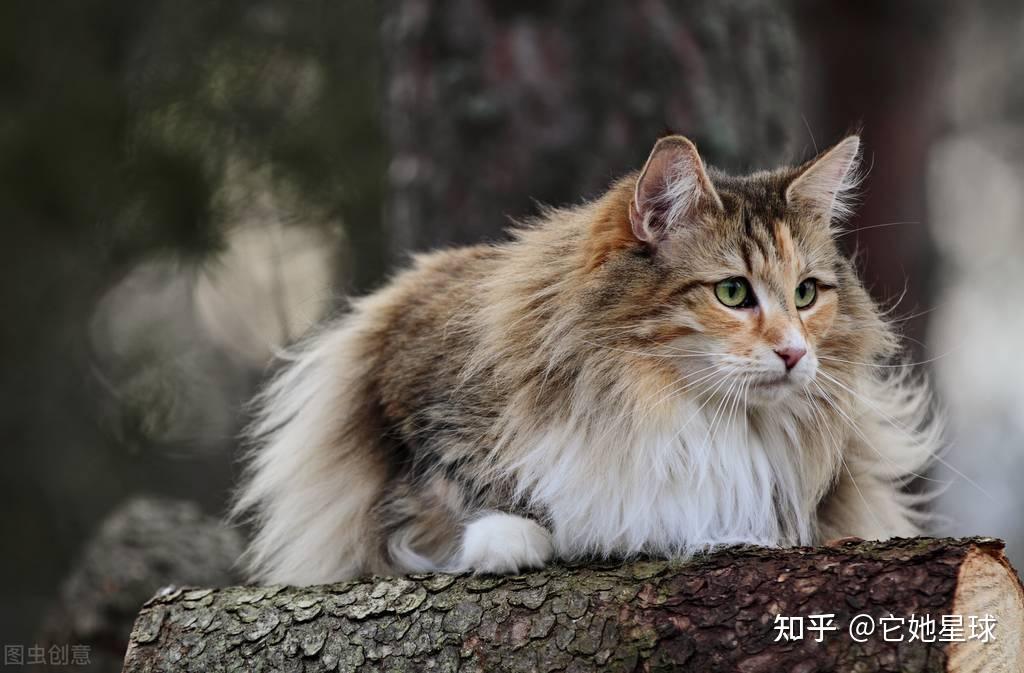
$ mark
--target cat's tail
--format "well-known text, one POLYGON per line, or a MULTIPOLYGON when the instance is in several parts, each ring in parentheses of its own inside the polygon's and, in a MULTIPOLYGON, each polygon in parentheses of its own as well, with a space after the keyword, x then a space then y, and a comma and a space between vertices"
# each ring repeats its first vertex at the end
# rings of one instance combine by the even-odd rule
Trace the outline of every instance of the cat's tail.
POLYGON ((348 320, 326 326, 283 355, 286 364, 254 401, 255 418, 245 434, 250 446, 243 482, 233 505, 232 519, 251 522, 256 532, 243 558, 253 580, 272 583, 309 584, 337 581, 361 574, 374 564, 370 512, 384 485, 386 470, 375 447, 381 434, 374 432, 366 387, 369 359, 360 344, 365 340, 359 320, 350 316, 348 320))

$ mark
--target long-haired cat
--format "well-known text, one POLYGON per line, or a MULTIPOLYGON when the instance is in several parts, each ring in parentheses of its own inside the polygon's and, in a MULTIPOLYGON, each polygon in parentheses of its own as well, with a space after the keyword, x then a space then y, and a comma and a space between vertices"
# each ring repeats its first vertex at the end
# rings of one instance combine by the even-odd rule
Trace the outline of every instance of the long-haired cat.
POLYGON ((542 565, 554 557, 647 554, 683 556, 724 544, 799 545, 844 536, 871 538, 915 535, 920 521, 913 498, 901 488, 936 452, 938 429, 929 417, 926 391, 890 363, 899 345, 836 243, 837 225, 849 211, 860 140, 852 136, 805 165, 736 178, 706 168, 690 140, 674 135, 658 141, 643 169, 616 182, 602 197, 579 207, 547 211, 504 243, 427 253, 382 289, 353 303, 351 312, 307 338, 257 400, 259 415, 251 429, 253 450, 235 514, 251 516, 257 530, 249 552, 255 579, 300 584, 327 582, 365 574, 441 570, 505 573, 542 565))

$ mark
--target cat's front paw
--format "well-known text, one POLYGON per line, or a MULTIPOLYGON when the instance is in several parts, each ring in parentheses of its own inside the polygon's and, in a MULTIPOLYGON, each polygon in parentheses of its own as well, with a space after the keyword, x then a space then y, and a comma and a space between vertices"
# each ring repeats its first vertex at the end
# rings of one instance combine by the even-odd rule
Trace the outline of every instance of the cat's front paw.
POLYGON ((457 565, 459 571, 472 570, 479 574, 514 574, 524 569, 542 567, 553 557, 554 549, 551 534, 543 527, 530 519, 503 513, 491 513, 474 520, 465 527, 457 565))

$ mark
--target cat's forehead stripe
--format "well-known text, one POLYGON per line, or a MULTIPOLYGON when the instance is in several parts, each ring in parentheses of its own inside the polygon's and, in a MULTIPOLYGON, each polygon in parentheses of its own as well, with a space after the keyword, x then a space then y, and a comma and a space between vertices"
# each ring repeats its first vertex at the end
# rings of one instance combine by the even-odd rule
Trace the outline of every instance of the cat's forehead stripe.
POLYGON ((740 245, 741 253, 747 273, 752 275, 753 271, 753 268, 751 260, 751 255, 750 242, 747 240, 743 240, 740 245))
POLYGON ((741 209, 746 239, 755 245, 760 253, 765 263, 769 261, 775 253, 775 244, 772 236, 768 230, 764 220, 756 214, 752 212, 747 208, 741 209))
POLYGON ((781 259, 785 264, 793 264, 796 257, 796 253, 794 243, 789 226, 780 219, 777 218, 773 220, 773 226, 774 240, 781 259))

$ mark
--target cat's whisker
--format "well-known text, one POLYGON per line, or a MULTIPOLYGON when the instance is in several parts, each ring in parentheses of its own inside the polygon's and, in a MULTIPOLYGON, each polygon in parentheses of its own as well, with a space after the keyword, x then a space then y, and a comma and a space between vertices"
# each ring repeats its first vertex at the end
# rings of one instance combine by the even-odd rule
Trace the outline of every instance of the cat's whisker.
MULTIPOLYGON (((873 451, 881 458, 900 471, 905 471, 901 467, 875 447, 851 417, 843 410, 841 405, 824 389, 820 383, 813 381, 812 383, 816 386, 824 398, 835 411, 839 414, 841 418, 861 440, 865 446, 869 448, 873 451)), ((939 483, 945 483, 910 470, 907 474, 907 478, 911 477, 927 481, 939 483)))
MULTIPOLYGON (((916 443, 920 440, 914 436, 912 432, 906 428, 896 419, 890 416, 873 404, 866 398, 831 376, 824 372, 818 371, 834 384, 848 392, 877 413, 893 427, 899 431, 910 441, 916 443)), ((993 502, 997 501, 992 495, 973 480, 946 460, 938 453, 934 453, 932 457, 938 462, 967 482, 993 502)), ((925 480, 931 480, 915 473, 908 473, 925 480)))
MULTIPOLYGON (((639 419, 632 419, 633 426, 639 425, 656 409, 694 386, 710 380, 709 386, 715 385, 714 377, 723 372, 724 368, 717 365, 699 370, 694 374, 710 370, 714 370, 694 380, 688 381, 677 380, 661 388, 648 397, 645 402, 640 405, 646 408, 639 419), (651 397, 680 382, 685 384, 674 390, 653 405, 647 406, 651 397)), ((617 426, 613 424, 609 424, 594 443, 599 446, 617 426)), ((723 381, 728 377, 723 377, 723 381)))
POLYGON ((818 432, 821 437, 822 442, 825 443, 827 454, 833 458, 839 464, 842 460, 842 450, 840 441, 830 427, 824 410, 819 407, 815 402, 813 397, 807 389, 804 389, 804 395, 807 400, 813 419, 813 426, 818 432), (830 444, 828 440, 832 440, 830 444))
MULTIPOLYGON (((705 351, 681 348, 667 343, 658 342, 651 338, 641 335, 634 335, 636 339, 652 344, 656 348, 662 348, 670 350, 674 352, 686 353, 698 355, 713 356, 719 356, 721 353, 710 351, 705 351)), ((605 339, 609 341, 613 339, 617 341, 625 340, 625 337, 618 335, 608 335, 605 339)), ((592 343, 607 347, 607 344, 599 342, 593 342, 587 341, 587 343, 592 343)))
POLYGON ((601 325, 588 327, 587 329, 591 331, 601 331, 624 330, 636 329, 651 326, 645 322, 634 322, 634 323, 614 325, 601 325))
MULTIPOLYGON (((861 488, 857 480, 853 475, 853 471, 847 463, 842 450, 837 452, 841 465, 849 477, 854 489, 857 493, 857 496, 863 504, 865 510, 880 530, 885 530, 884 524, 882 526, 882 521, 867 501, 861 488)), ((829 435, 838 443, 836 436, 829 431, 829 435)), ((839 410, 839 407, 833 404, 833 408, 839 410)), ((827 423, 823 423, 822 427, 827 428, 827 423)), ((821 390, 823 394, 825 390, 821 390)))
POLYGON ((943 306, 936 306, 931 308, 904 316, 888 320, 888 324, 892 325, 916 319, 932 313, 943 306))
POLYGON ((697 350, 680 348, 669 344, 658 344, 659 347, 666 348, 675 352, 697 354, 701 355, 718 356, 722 354, 720 353, 709 351, 701 351, 697 350))
POLYGON ((750 427, 749 418, 749 413, 745 413, 749 410, 748 401, 748 395, 749 391, 753 384, 752 379, 744 390, 744 395, 743 406, 745 411, 744 416, 745 430, 745 435, 749 433, 750 427))
POLYGON ((722 369, 720 378, 716 381, 712 381, 702 386, 700 390, 696 395, 697 399, 703 396, 707 396, 707 398, 687 420, 677 433, 673 438, 672 442, 681 434, 681 430, 685 428, 693 417, 699 414, 702 409, 714 399, 716 395, 724 388, 731 388, 734 381, 731 371, 727 371, 722 369))
POLYGON ((706 451, 708 447, 713 432, 721 414, 730 398, 733 391, 740 381, 733 379, 715 410, 715 411, 702 444, 701 451, 706 451))
POLYGON ((690 377, 710 370, 710 373, 704 375, 696 379, 689 378, 683 379, 684 385, 670 392, 670 394, 658 402, 656 406, 674 397, 707 379, 718 374, 728 374, 727 368, 719 364, 716 364, 709 367, 703 368, 689 374, 690 377))
MULTIPOLYGON (((730 414, 730 423, 731 421, 731 406, 730 401, 734 394, 734 390, 738 395, 739 387, 744 382, 737 378, 728 388, 721 402, 717 408, 710 424, 708 430, 701 448, 702 453, 712 446, 714 440, 724 421, 726 414, 722 414, 728 409, 727 414, 730 414)), ((702 484, 707 473, 703 471, 698 477, 697 483, 698 487, 702 484)))
MULTIPOLYGON (((697 417, 704 408, 714 397, 715 393, 723 387, 730 379, 729 375, 724 375, 717 379, 705 384, 694 396, 698 399, 707 394, 707 399, 691 414, 675 434, 660 448, 659 453, 676 441, 685 430, 688 425, 697 417)), ((618 534, 623 534, 628 528, 627 522, 623 522, 623 528, 619 529, 618 534)))
POLYGON ((729 411, 730 418, 729 423, 729 428, 731 430, 738 414, 746 417, 746 406, 740 406, 741 396, 745 396, 745 392, 750 384, 750 378, 744 378, 741 382, 740 386, 736 394, 732 405, 729 411))
MULTIPOLYGON (((647 407, 639 419, 629 419, 634 426, 641 423, 656 409, 661 405, 680 395, 687 390, 693 387, 711 379, 724 370, 716 364, 693 373, 699 373, 711 369, 710 373, 704 375, 694 380, 677 380, 663 387, 647 398, 640 406, 647 407), (647 406, 651 398, 668 388, 681 382, 685 384, 674 390, 653 405, 647 406)), ((598 438, 594 444, 600 445, 617 426, 613 424, 609 424, 598 438)))
MULTIPOLYGON (((849 467, 841 450, 836 450, 841 466, 846 472, 850 479, 866 511, 881 531, 885 529, 874 510, 868 502, 849 467)), ((829 433, 835 443, 839 443, 829 429, 829 433)), ((823 423, 822 428, 828 428, 827 422, 822 418, 823 423)), ((812 403, 812 410, 816 408, 812 403)), ((833 408, 837 408, 833 403, 833 408)), ((816 386, 818 382, 814 382, 816 386)))
POLYGON ((869 515, 875 523, 879 530, 885 529, 873 508, 869 504, 849 467, 845 458, 841 454, 840 459, 841 465, 846 472, 866 509, 869 515))
MULTIPOLYGON (((721 353, 710 351, 705 351, 683 348, 666 343, 662 343, 647 335, 638 333, 629 335, 637 339, 650 343, 659 348, 665 348, 677 352, 705 355, 721 355, 721 353)), ((606 331, 617 330, 619 334, 600 335, 600 338, 609 340, 626 338, 620 333, 638 329, 638 326, 632 325, 625 326, 616 326, 591 328, 590 331, 606 331)))
POLYGON ((706 354, 694 355, 662 354, 648 351, 639 351, 628 349, 624 349, 606 345, 586 340, 581 342, 596 347, 624 353, 643 356, 670 359, 689 357, 706 357, 706 354))
POLYGON ((906 471, 900 466, 878 449, 867 437, 857 425, 854 419, 849 416, 840 405, 819 382, 813 381, 814 384, 831 407, 839 414, 841 418, 860 439, 869 448, 877 454, 877 455, 899 471, 906 474, 904 481, 909 481, 911 477, 925 481, 943 484, 946 483, 913 471, 906 471))
POLYGON ((714 397, 714 394, 729 380, 729 376, 722 376, 720 380, 711 384, 703 389, 698 395, 698 400, 701 395, 708 395, 707 399, 693 412, 671 438, 661 448, 662 452, 669 444, 678 440, 678 439, 693 420, 714 397))
POLYGON ((718 357, 719 353, 697 351, 687 352, 684 351, 682 354, 670 353, 658 354, 668 357, 688 358, 707 357, 718 357))
POLYGON ((808 402, 811 412, 814 417, 818 431, 827 434, 832 441, 832 445, 827 447, 830 453, 837 456, 841 456, 841 443, 831 429, 826 419, 824 410, 819 407, 815 402, 813 397, 806 388, 803 393, 808 402))
POLYGON ((819 354, 817 357, 821 360, 864 366, 883 368, 907 368, 931 363, 955 353, 961 346, 956 346, 934 357, 921 361, 892 364, 868 362, 847 360, 819 354))
POLYGON ((845 236, 856 233, 873 229, 904 225, 920 225, 920 221, 897 221, 865 226, 854 229, 850 229, 839 232, 836 236, 845 236))
POLYGON ((900 338, 904 340, 913 342, 921 347, 923 351, 928 351, 932 348, 928 344, 921 340, 910 336, 906 334, 901 334, 900 338))
POLYGON ((661 388, 641 402, 640 406, 646 408, 645 414, 641 416, 640 421, 644 420, 647 416, 664 403, 695 385, 719 373, 722 369, 720 365, 716 364, 703 368, 689 374, 691 376, 712 370, 709 373, 694 380, 683 378, 675 380, 671 383, 661 388), (648 406, 648 404, 654 397, 669 388, 676 386, 681 383, 684 385, 673 390, 653 404, 648 406))
POLYGON ((883 310, 881 310, 879 314, 884 317, 888 316, 895 312, 896 310, 906 297, 909 290, 909 280, 905 275, 903 288, 900 294, 892 304, 883 310))

